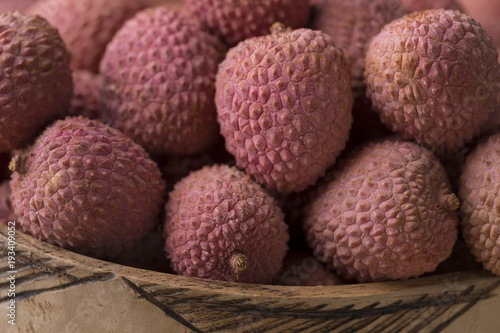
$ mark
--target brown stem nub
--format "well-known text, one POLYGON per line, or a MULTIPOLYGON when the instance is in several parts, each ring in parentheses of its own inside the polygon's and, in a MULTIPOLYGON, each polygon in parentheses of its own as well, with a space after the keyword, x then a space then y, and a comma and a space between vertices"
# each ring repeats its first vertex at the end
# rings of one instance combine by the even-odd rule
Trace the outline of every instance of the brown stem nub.
POLYGON ((21 154, 19 155, 15 155, 11 160, 8 167, 12 172, 16 172, 22 175, 26 174, 27 172, 27 162, 28 156, 25 154, 21 154))
POLYGON ((236 276, 236 281, 239 281, 239 278, 242 272, 246 270, 248 267, 248 259, 244 254, 240 253, 233 253, 230 259, 230 264, 236 276))
POLYGON ((447 210, 453 211, 458 210, 460 206, 460 202, 457 196, 453 193, 445 195, 444 195, 441 200, 441 205, 447 210))
POLYGON ((279 22, 274 22, 270 28, 270 33, 273 34, 288 32, 292 30, 290 27, 286 27, 283 23, 279 22))

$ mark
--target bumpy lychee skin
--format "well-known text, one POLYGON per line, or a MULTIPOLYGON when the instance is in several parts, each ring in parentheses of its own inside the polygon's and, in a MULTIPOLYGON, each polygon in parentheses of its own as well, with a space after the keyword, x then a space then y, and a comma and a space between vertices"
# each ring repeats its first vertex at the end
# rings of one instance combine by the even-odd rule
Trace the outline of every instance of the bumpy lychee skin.
POLYGON ((367 51, 365 75, 367 87, 367 94, 372 101, 374 109, 380 114, 382 121, 392 130, 399 133, 406 139, 414 139, 439 152, 455 151, 478 134, 494 108, 500 77, 500 66, 497 60, 498 54, 490 38, 478 23, 469 16, 457 11, 439 9, 412 13, 387 25, 373 38, 367 51))
POLYGON ((458 3, 454 0, 398 0, 400 3, 411 11, 422 11, 428 9, 443 9, 458 10, 462 10, 458 3))
POLYGON ((217 38, 203 29, 197 20, 173 9, 165 7, 157 7, 144 10, 126 23, 115 36, 108 46, 101 64, 100 96, 102 101, 104 121, 128 135, 151 152, 157 154, 192 154, 205 150, 219 138, 214 99, 215 91, 215 78, 219 62, 224 58, 225 48, 217 38))
MULTIPOLYGON (((500 2, 495 0, 459 0, 464 12, 471 16, 480 23, 487 33, 491 36, 493 41, 497 48, 497 52, 500 52, 500 26, 498 23, 500 15, 500 2)), ((486 130, 498 128, 500 124, 500 89, 497 98, 497 106, 488 122, 486 130)))
POLYGON ((135 13, 144 8, 142 0, 41 0, 26 9, 26 13, 39 15, 47 19, 49 23, 58 29, 72 55, 71 62, 72 69, 83 69, 97 73, 100 61, 105 50, 106 46, 125 21, 132 17, 135 13))
POLYGON ((310 14, 310 5, 309 0, 243 0, 239 1, 229 0, 214 0, 210 1, 202 0, 186 0, 186 9, 201 20, 208 28, 225 41, 228 45, 233 46, 239 42, 248 38, 266 35, 273 24, 279 22, 296 29, 304 27, 308 22, 310 14))
POLYGON ((305 229, 308 234, 308 241, 318 259, 324 262, 340 276, 361 282, 403 279, 417 276, 434 271, 438 264, 450 255, 457 238, 458 215, 457 211, 459 204, 457 197, 450 190, 450 186, 444 168, 430 151, 414 143, 395 140, 388 140, 378 143, 372 143, 357 151, 338 163, 328 178, 329 182, 319 190, 316 198, 307 210, 305 229))
POLYGON ((25 15, 18 12, 0 13, 0 66, 1 70, 0 81, 0 146, 0 152, 7 152, 13 149, 19 148, 35 137, 44 126, 59 117, 63 117, 69 105, 72 94, 72 84, 71 71, 69 66, 70 55, 56 29, 50 25, 42 17, 25 15))
POLYGON ((498 161, 500 157, 500 134, 495 134, 482 141, 468 154, 460 177, 458 194, 462 204, 461 209, 461 217, 462 237, 469 246, 476 259, 483 264, 484 268, 500 276, 500 203, 498 199, 500 190, 500 171, 498 167, 498 161))
POLYGON ((164 235, 166 239, 165 249, 174 269, 178 274, 218 280, 254 283, 270 283, 281 267, 283 258, 286 254, 288 237, 287 227, 283 220, 283 215, 276 202, 264 189, 243 172, 234 167, 224 165, 206 166, 192 173, 179 182, 170 194, 166 207, 166 219, 164 229, 164 235))
POLYGON ((99 78, 97 74, 84 70, 76 70, 72 73, 74 88, 70 108, 67 115, 74 116, 81 115, 91 119, 98 119, 101 117, 99 96, 98 80, 99 78))
POLYGON ((12 159, 11 166, 13 172, 10 184, 12 192, 12 204, 22 230, 36 238, 84 254, 100 258, 110 258, 119 254, 122 250, 129 249, 145 238, 159 221, 158 215, 164 203, 164 193, 165 185, 157 165, 148 156, 144 149, 120 132, 95 120, 90 120, 83 117, 76 117, 57 121, 45 130, 32 147, 12 159))
POLYGON ((351 1, 339 0, 326 0, 318 6, 317 16, 314 21, 314 28, 322 31, 330 35, 338 47, 343 50, 350 68, 352 76, 352 84, 354 88, 361 88, 363 85, 363 74, 366 51, 371 38, 377 34, 381 29, 386 24, 409 13, 397 0, 355 0, 351 1))
POLYGON ((260 183, 283 192, 300 191, 313 184, 336 159, 345 146, 352 123, 351 109, 353 102, 350 81, 350 73, 341 50, 337 48, 330 37, 322 32, 305 29, 286 31, 277 24, 270 35, 248 39, 230 50, 221 65, 216 79, 216 101, 221 133, 225 138, 227 150, 234 155, 238 166, 244 169, 260 183))
POLYGON ((479 22, 485 30, 492 38, 497 48, 500 48, 500 27, 498 23, 498 20, 500 16, 500 2, 493 0, 460 0, 460 3, 463 8, 464 12, 471 16, 479 22))

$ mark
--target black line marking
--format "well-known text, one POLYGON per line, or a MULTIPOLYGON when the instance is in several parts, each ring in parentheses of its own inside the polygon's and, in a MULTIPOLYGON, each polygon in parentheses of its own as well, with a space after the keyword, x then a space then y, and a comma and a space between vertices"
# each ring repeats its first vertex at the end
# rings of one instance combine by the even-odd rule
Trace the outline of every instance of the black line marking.
POLYGON ((424 307, 419 309, 407 309, 398 313, 393 314, 390 318, 395 318, 386 325, 381 327, 382 328, 375 332, 387 332, 400 332, 404 329, 408 329, 408 327, 412 325, 421 315, 429 310, 429 308, 424 307), (387 329, 390 328, 390 330, 387 329))
MULTIPOLYGON (((54 275, 53 273, 43 272, 35 272, 37 273, 32 273, 28 275, 22 276, 21 277, 17 276, 15 278, 15 283, 16 287, 17 287, 37 281, 49 278, 54 275)), ((10 285, 10 282, 0 283, 0 290, 8 289, 10 285)))
POLYGON ((140 287, 131 281, 124 277, 121 278, 135 291, 143 297, 152 304, 159 308, 166 314, 187 328, 195 332, 204 333, 201 331, 186 320, 180 315, 173 310, 168 307, 160 302, 154 297, 148 293, 140 287))
MULTIPOLYGON (((438 325, 431 333, 435 333, 440 332, 449 325, 456 319, 463 315, 465 313, 477 304, 481 299, 488 298, 492 291, 498 287, 499 284, 500 286, 500 281, 497 281, 481 292, 475 300, 470 302, 464 307, 459 311, 449 318, 444 322, 438 325)), ((465 292, 468 290, 464 291, 465 292)))
POLYGON ((318 331, 318 326, 322 326, 323 325, 328 324, 327 318, 324 319, 326 320, 321 320, 321 321, 309 319, 310 320, 303 320, 303 323, 294 325, 294 332, 302 332, 306 330, 310 330, 314 328, 315 332, 318 331))
MULTIPOLYGON (((33 268, 33 266, 29 263, 25 263, 21 264, 16 264, 15 267, 15 272, 16 270, 18 274, 19 273, 33 268)), ((5 267, 0 269, 0 277, 7 276, 9 271, 13 271, 7 266, 5 267)), ((50 261, 51 260, 47 260, 46 262, 50 261)))
POLYGON ((424 328, 428 328, 432 323, 439 319, 442 315, 455 306, 459 305, 460 303, 451 302, 447 302, 447 303, 440 304, 434 305, 436 306, 431 305, 432 310, 430 310, 430 315, 426 318, 425 318, 410 331, 410 332, 414 332, 416 333, 421 332, 424 328))
MULTIPOLYGON (((391 331, 396 332, 400 329, 408 328, 409 323, 415 323, 419 319, 429 323, 426 313, 432 315, 437 312, 437 317, 449 310, 452 306, 474 302, 487 296, 500 282, 500 280, 486 290, 473 293, 475 287, 471 286, 455 297, 446 297, 447 293, 442 293, 431 298, 426 293, 410 303, 399 301, 380 307, 380 302, 375 302, 361 309, 354 309, 354 305, 349 305, 339 309, 329 310, 324 310, 326 305, 322 305, 311 308, 304 304, 293 304, 289 306, 276 306, 276 302, 266 302, 259 304, 249 303, 249 298, 242 299, 244 303, 236 304, 231 300, 226 302, 212 295, 206 297, 183 295, 164 300, 165 302, 176 305, 193 303, 211 310, 215 318, 212 322, 220 320, 219 318, 236 318, 241 317, 238 327, 247 322, 256 323, 259 317, 261 322, 266 319, 274 318, 278 319, 285 318, 299 319, 306 322, 299 325, 305 329, 325 325, 332 331, 356 320, 362 319, 365 325, 375 322, 384 316, 390 315, 392 320, 378 325, 376 332, 386 332, 387 327, 394 326, 391 331), (396 321, 403 318, 402 323, 396 321), (420 312, 415 315, 414 310, 420 312), (309 322, 309 327, 304 327, 309 322), (182 300, 176 299, 182 297, 182 300)), ((222 328, 232 328, 236 324, 232 321, 216 325, 222 328)), ((204 325, 201 321, 206 318, 198 318, 197 323, 204 325)), ((468 309, 462 309, 463 314, 468 309)), ((345 330, 351 329, 345 326, 345 330)), ((272 325, 276 324, 274 320, 272 325)))
MULTIPOLYGON (((70 266, 59 266, 61 267, 54 268, 48 271, 37 271, 27 275, 20 276, 16 276, 16 286, 25 285, 37 281, 49 278, 55 275, 60 275, 67 276, 66 271, 74 268, 70 266)), ((0 284, 0 290, 8 288, 10 283, 6 282, 0 284)), ((74 278, 69 280, 72 281, 77 280, 74 278)))
POLYGON ((25 251, 21 251, 16 254, 16 259, 17 263, 16 266, 23 267, 23 270, 26 270, 24 266, 29 265, 28 269, 38 270, 39 272, 52 273, 56 274, 65 279, 69 281, 78 281, 78 278, 68 273, 67 272, 77 268, 73 266, 65 266, 53 267, 48 264, 54 260, 49 258, 32 259, 32 253, 25 251))
MULTIPOLYGON (((270 326, 267 326, 266 329, 270 331, 277 328, 282 327, 289 324, 294 322, 295 319, 293 318, 285 318, 281 319, 275 319, 276 323, 269 323, 270 326)), ((295 323, 294 328, 295 331, 302 331, 300 328, 304 323, 303 324, 299 324, 295 323)), ((310 321, 306 321, 306 325, 308 322, 310 321)))
MULTIPOLYGON (((30 290, 18 293, 16 293, 16 301, 27 299, 43 293, 58 291, 67 289, 75 286, 82 285, 90 283, 100 282, 110 280, 116 276, 112 273, 103 273, 101 274, 97 274, 84 278, 54 287, 38 289, 36 290, 30 290)), ((0 304, 4 302, 10 301, 10 297, 5 297, 0 300, 0 304)))
POLYGON ((348 328, 345 329, 341 332, 350 333, 355 333, 371 324, 385 315, 381 313, 376 315, 371 316, 361 319, 356 323, 355 323, 348 328))
MULTIPOLYGON (((424 313, 429 310, 428 306, 423 306, 417 309, 409 308, 405 309, 402 311, 392 314, 391 318, 396 318, 392 321, 388 321, 387 324, 382 326, 381 330, 375 332, 381 332, 385 333, 387 328, 391 326, 396 326, 391 329, 391 332, 400 332, 405 329, 418 318, 424 313), (405 318, 406 314, 409 314, 409 316, 405 318)), ((430 302, 428 299, 428 294, 424 294, 414 302, 425 304, 430 302)), ((401 301, 396 301, 390 305, 398 306, 403 302, 401 301)))

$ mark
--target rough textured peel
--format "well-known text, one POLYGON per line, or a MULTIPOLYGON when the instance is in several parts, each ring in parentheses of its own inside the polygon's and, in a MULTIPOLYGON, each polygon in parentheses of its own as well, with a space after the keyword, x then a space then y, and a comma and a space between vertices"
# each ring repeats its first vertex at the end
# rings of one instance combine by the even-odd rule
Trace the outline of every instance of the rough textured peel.
POLYGON ((164 229, 165 249, 175 271, 183 275, 219 280, 255 283, 270 283, 281 267, 287 248, 288 235, 284 217, 275 200, 259 185, 243 172, 234 167, 224 165, 206 166, 192 173, 177 183, 166 205, 166 217, 164 229))
POLYGON ((459 181, 459 196, 462 203, 461 210, 462 237, 468 245, 477 261, 482 263, 484 268, 500 276, 500 203, 498 198, 500 190, 500 171, 498 167, 498 161, 500 157, 500 134, 496 133, 483 140, 468 154, 459 181))
POLYGON ((10 184, 12 192, 12 203, 20 228, 34 237, 80 253, 96 257, 109 258, 116 256, 123 250, 131 248, 144 239, 159 221, 159 214, 164 201, 164 192, 165 186, 156 163, 150 159, 144 149, 120 132, 97 121, 81 117, 58 120, 45 130, 32 147, 13 158, 10 167, 13 172, 10 184))
POLYGON ((46 20, 38 16, 29 16, 18 12, 0 13, 0 152, 8 152, 13 149, 20 148, 34 138, 44 126, 59 117, 63 117, 69 106, 73 88, 70 67, 70 55, 56 28, 48 24, 46 20))
POLYGON ((107 45, 123 23, 144 7, 142 0, 39 0, 26 9, 26 13, 39 15, 47 19, 49 23, 57 28, 71 53, 72 53, 71 64, 72 69, 82 69, 97 73, 101 59, 107 45))
POLYGON ((499 87, 500 69, 496 48, 491 39, 477 22, 468 15, 456 11, 439 9, 412 13, 387 25, 373 38, 367 51, 365 77, 367 92, 382 120, 390 129, 401 134, 406 139, 414 139, 440 152, 455 151, 480 133, 495 105, 499 87))
POLYGON ((282 26, 276 24, 270 35, 248 39, 231 49, 220 66, 216 80, 216 105, 221 132, 226 141, 226 148, 234 156, 239 167, 243 168, 260 183, 283 192, 300 191, 312 184, 333 164, 347 142, 352 122, 351 110, 353 102, 350 81, 350 73, 341 50, 337 48, 329 36, 321 32, 308 29, 287 30, 282 26))
POLYGON ((165 7, 157 7, 144 10, 123 25, 108 46, 100 66, 100 92, 104 122, 122 131, 154 154, 191 154, 203 151, 219 139, 214 100, 215 90, 215 77, 219 62, 223 59, 225 48, 220 41, 202 28, 197 20, 178 11, 165 7))
POLYGON ((406 279, 434 271, 439 263, 445 260, 450 254, 457 239, 458 213, 458 201, 456 195, 451 192, 448 178, 443 167, 435 156, 428 150, 414 143, 395 140, 388 140, 378 143, 372 143, 353 153, 338 163, 318 191, 317 196, 307 210, 305 229, 308 234, 308 242, 315 252, 315 256, 337 272, 340 276, 361 282, 406 279))
POLYGON ((369 43, 372 37, 376 35, 381 29, 386 24, 409 13, 397 0, 325 0, 319 5, 316 17, 314 21, 314 28, 322 31, 330 35, 338 47, 343 50, 352 75, 352 84, 354 88, 361 88, 363 84, 363 75, 366 52, 369 43))
POLYGON ((295 29, 304 27, 308 23, 310 12, 310 7, 309 0, 213 0, 209 1, 203 0, 186 0, 186 7, 193 15, 197 17, 209 28, 229 45, 234 46, 239 42, 249 38, 268 34, 269 30, 274 23, 280 22, 295 29))

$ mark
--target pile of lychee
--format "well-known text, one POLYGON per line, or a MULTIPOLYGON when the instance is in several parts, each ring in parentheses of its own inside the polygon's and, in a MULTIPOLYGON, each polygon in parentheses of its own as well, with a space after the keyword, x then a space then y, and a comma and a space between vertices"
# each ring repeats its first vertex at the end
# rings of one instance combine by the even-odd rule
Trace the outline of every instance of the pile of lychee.
POLYGON ((40 0, 0 15, 0 149, 4 181, 0 189, 0 221, 15 221, 19 231, 52 244, 89 256, 187 276, 238 282, 293 285, 322 285, 407 279, 428 273, 482 267, 500 276, 500 63, 495 39, 456 2, 377 0, 258 0, 246 1, 40 0))

